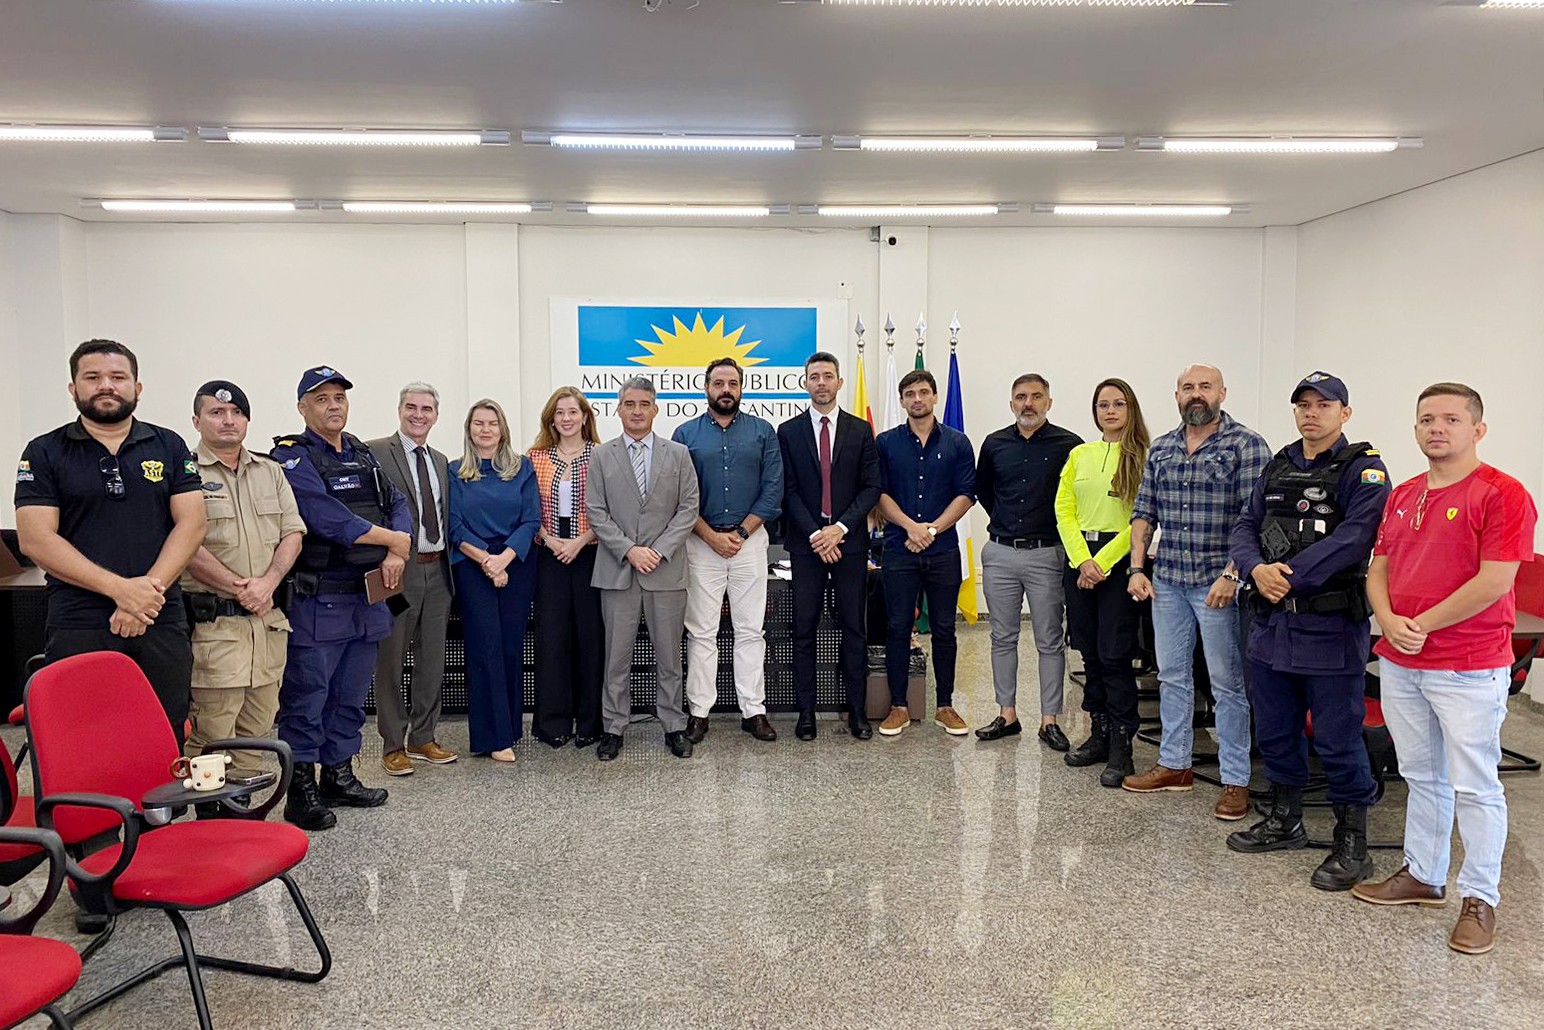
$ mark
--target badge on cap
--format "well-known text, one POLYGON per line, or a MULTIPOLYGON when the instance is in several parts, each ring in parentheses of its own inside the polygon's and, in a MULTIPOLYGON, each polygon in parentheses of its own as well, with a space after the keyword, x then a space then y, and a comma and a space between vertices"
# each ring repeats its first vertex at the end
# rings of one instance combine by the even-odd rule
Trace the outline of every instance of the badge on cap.
POLYGON ((215 391, 214 398, 221 403, 231 403, 233 400, 233 396, 229 390, 222 388, 215 391))

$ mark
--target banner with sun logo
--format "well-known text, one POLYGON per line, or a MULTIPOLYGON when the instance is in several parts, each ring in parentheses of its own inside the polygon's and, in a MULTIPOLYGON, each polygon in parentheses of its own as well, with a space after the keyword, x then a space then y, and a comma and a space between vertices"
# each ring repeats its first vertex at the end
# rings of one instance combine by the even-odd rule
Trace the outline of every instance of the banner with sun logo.
POLYGON ((805 409, 809 401, 802 384, 804 359, 819 349, 845 356, 845 302, 806 302, 782 305, 615 303, 553 299, 552 304, 552 385, 577 385, 594 404, 602 438, 621 432, 614 414, 617 390, 630 378, 642 374, 655 382, 660 409, 656 430, 664 434, 706 410, 704 383, 708 361, 732 356, 744 370, 741 409, 776 424, 805 409))

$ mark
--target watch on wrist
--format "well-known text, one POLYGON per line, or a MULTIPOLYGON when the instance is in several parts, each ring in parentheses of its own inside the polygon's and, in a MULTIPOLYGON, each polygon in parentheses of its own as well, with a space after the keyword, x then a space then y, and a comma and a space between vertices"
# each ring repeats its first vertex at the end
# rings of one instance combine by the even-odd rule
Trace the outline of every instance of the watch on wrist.
POLYGON ((1128 577, 1139 574, 1146 575, 1145 568, 1142 567, 1128 566, 1127 573, 1128 577))
POLYGON ((937 534, 937 530, 935 526, 930 525, 926 527, 927 534, 931 537, 936 538, 937 534))
POLYGON ((1242 578, 1234 572, 1224 572, 1221 578, 1237 585, 1243 582, 1242 578))
POLYGON ((748 540, 749 533, 742 524, 734 527, 734 533, 742 540, 748 540))

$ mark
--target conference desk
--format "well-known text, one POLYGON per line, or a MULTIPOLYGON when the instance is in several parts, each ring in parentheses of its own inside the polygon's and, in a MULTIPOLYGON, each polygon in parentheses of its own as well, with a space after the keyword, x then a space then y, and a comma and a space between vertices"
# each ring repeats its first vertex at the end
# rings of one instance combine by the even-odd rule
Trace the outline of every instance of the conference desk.
MULTIPOLYGON (((769 575, 765 629, 767 647, 765 663, 766 706, 769 711, 793 711, 797 709, 792 664, 792 582, 769 575)), ((847 708, 845 693, 836 676, 840 634, 834 620, 833 594, 827 591, 816 637, 816 709, 836 711, 847 708)), ((467 706, 464 640, 459 612, 453 607, 448 629, 442 699, 444 712, 465 713, 467 706)), ((657 673, 653 646, 644 623, 640 622, 630 676, 633 712, 653 712, 657 698, 657 673)), ((716 712, 739 711, 732 669, 733 633, 727 602, 720 617, 716 712)), ((528 621, 524 650, 524 704, 527 712, 534 710, 534 672, 536 637, 533 621, 528 621)), ((416 659, 416 649, 410 649, 404 660, 400 686, 406 698, 416 659)), ((374 687, 366 702, 367 711, 375 711, 374 687)), ((602 647, 602 641, 595 640, 587 646, 602 647)), ((682 638, 683 669, 687 666, 682 638)))

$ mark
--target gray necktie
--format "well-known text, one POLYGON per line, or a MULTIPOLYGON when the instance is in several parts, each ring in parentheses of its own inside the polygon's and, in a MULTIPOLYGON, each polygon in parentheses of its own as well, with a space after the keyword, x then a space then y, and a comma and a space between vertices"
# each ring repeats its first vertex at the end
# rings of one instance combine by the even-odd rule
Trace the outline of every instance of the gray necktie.
POLYGON ((632 442, 630 446, 631 452, 631 460, 634 473, 641 496, 647 496, 647 481, 646 450, 641 442, 632 442))

